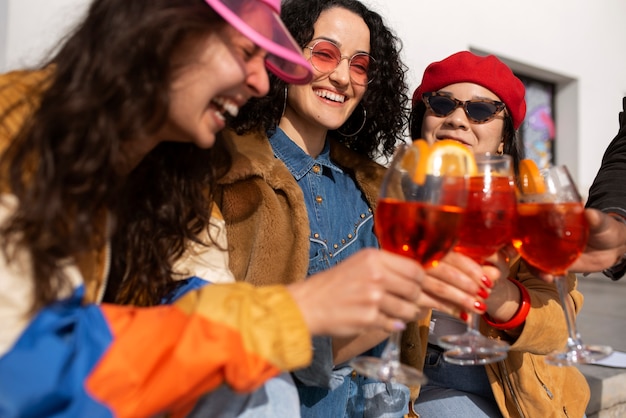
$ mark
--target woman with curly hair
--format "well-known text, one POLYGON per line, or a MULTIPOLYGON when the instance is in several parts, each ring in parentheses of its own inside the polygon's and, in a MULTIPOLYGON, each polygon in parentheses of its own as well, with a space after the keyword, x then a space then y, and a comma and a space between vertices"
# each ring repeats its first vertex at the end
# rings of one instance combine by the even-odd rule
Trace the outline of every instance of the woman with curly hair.
MULTIPOLYGON (((216 198, 225 216, 231 269, 236 279, 259 285, 298 282, 340 263, 363 248, 380 246, 373 231, 373 211, 385 168, 374 159, 389 157, 398 142, 403 140, 409 114, 405 67, 400 59, 401 43, 379 15, 356 0, 289 0, 283 3, 284 21, 313 67, 313 81, 303 85, 290 84, 272 77, 269 96, 250 101, 241 111, 231 126, 235 131, 224 131, 225 144, 232 158, 232 168, 218 183, 216 198)), ((352 339, 314 338, 314 358, 312 366, 292 374, 298 389, 303 417, 401 417, 408 411, 409 389, 404 385, 382 382, 356 374, 347 362, 359 354, 380 355, 388 334, 374 331, 352 339)))
MULTIPOLYGON (((312 142, 308 137, 326 137, 344 145, 353 151, 371 159, 381 156, 390 157, 399 141, 404 141, 408 121, 409 101, 405 76, 407 69, 400 59, 401 42, 385 24, 381 16, 355 0, 298 1, 290 0, 283 3, 284 22, 298 43, 302 46, 305 56, 312 63, 318 77, 311 84, 300 87, 293 86, 275 77, 271 77, 270 91, 267 96, 250 101, 241 111, 236 120, 236 129, 239 134, 254 131, 266 131, 286 123, 293 124, 292 119, 302 113, 306 122, 306 111, 299 109, 301 91, 317 92, 321 95, 324 89, 315 86, 323 81, 332 86, 329 92, 340 94, 336 98, 319 96, 321 100, 335 103, 336 115, 328 120, 312 121, 312 127, 320 126, 309 135, 304 134, 309 127, 294 127, 302 131, 303 141, 312 142), (357 50, 349 56, 343 55, 347 51, 335 42, 317 34, 315 27, 319 16, 333 8, 345 9, 360 17, 365 25, 366 48, 357 50), (341 76, 350 75, 350 80, 335 81, 345 64, 350 70, 341 76)), ((350 27, 342 28, 348 33, 352 31, 350 27)))

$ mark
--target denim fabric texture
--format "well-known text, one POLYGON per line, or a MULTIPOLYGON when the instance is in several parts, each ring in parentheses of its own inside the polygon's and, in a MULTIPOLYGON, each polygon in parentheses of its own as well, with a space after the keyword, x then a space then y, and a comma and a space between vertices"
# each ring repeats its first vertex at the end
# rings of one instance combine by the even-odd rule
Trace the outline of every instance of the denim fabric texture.
MULTIPOLYGON (((319 156, 314 158, 306 153, 279 128, 267 134, 276 157, 282 160, 302 190, 307 209, 311 234, 308 276, 317 273, 333 266, 362 249, 369 247, 379 248, 378 242, 373 230, 373 214, 363 194, 349 174, 331 161, 328 140, 319 156)), ((353 374, 349 366, 341 365, 333 369, 333 362, 330 338, 314 338, 314 358, 311 366, 294 374, 301 402, 303 418, 375 417, 400 418, 408 411, 409 390, 404 385, 390 384, 353 374)), ((384 342, 366 354, 380 356, 384 342)))
POLYGON ((461 366, 448 363, 443 359, 443 349, 429 345, 425 361, 424 373, 428 378, 428 382, 421 387, 419 396, 414 405, 415 412, 419 414, 421 418, 454 418, 458 417, 479 418, 501 418, 502 416, 493 394, 484 366, 461 366))
MULTIPOLYGON (((332 383, 333 389, 301 385, 296 381, 300 398, 302 418, 357 418, 401 418, 408 413, 408 404, 410 396, 409 389, 404 385, 393 383, 386 383, 357 374, 348 366, 342 366, 332 371, 332 383)), ((379 357, 384 347, 384 342, 363 354, 379 357)))
POLYGON ((331 161, 328 141, 323 150, 317 158, 313 158, 306 153, 285 134, 281 129, 277 128, 273 135, 269 135, 269 140, 275 154, 287 167, 303 191, 311 232, 310 261, 308 274, 311 275, 329 268, 363 248, 379 246, 373 231, 373 215, 361 191, 351 177, 331 161))
POLYGON ((285 373, 271 379, 255 392, 247 394, 236 393, 225 384, 201 398, 187 418, 269 418, 300 418, 300 408, 298 394, 290 374, 285 373))

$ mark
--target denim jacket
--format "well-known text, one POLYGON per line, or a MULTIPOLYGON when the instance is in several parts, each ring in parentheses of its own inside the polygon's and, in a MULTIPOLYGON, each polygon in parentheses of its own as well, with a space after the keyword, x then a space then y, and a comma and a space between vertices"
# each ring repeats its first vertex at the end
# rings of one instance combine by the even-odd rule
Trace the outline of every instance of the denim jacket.
MULTIPOLYGON (((354 180, 330 158, 330 143, 326 143, 321 153, 315 159, 307 154, 278 127, 277 130, 268 133, 270 144, 275 154, 287 167, 303 192, 309 220, 310 232, 309 264, 308 271, 309 276, 332 267, 362 249, 369 247, 379 248, 373 228, 373 212, 354 180)), ((324 417, 329 415, 334 417, 369 416, 373 417, 390 416, 400 417, 407 411, 408 389, 400 385, 386 384, 376 380, 354 375, 350 366, 346 364, 333 367, 332 340, 328 337, 313 337, 314 359, 312 365, 294 373, 302 405, 303 417, 324 417)), ((380 356, 384 347, 384 342, 363 354, 373 356, 380 356)))
POLYGON ((373 231, 373 212, 357 185, 345 171, 330 159, 330 146, 328 141, 318 158, 311 157, 289 138, 281 129, 277 128, 269 140, 275 155, 285 164, 302 190, 309 220, 310 230, 310 243, 308 276, 327 269, 366 247, 378 247, 378 242, 373 231))

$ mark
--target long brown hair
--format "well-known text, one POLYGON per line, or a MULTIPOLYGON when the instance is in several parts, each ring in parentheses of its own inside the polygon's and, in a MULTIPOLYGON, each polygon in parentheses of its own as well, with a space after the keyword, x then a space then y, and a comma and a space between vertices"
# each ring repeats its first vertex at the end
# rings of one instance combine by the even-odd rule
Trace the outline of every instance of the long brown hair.
MULTIPOLYGON (((169 104, 168 90, 172 73, 172 58, 184 42, 217 29, 226 23, 202 0, 95 0, 91 5, 84 19, 42 67, 53 69, 37 110, 19 132, 0 162, 11 190, 19 199, 19 207, 10 222, 1 231, 4 236, 3 249, 10 258, 9 241, 30 252, 35 283, 35 309, 55 300, 60 289, 69 284, 62 273, 62 266, 67 260, 105 245, 106 236, 97 233, 97 220, 109 212, 114 220, 113 260, 110 276, 113 282, 124 280, 117 301, 144 305, 155 304, 172 286, 171 263, 182 252, 185 239, 193 239, 209 222, 212 184, 216 175, 215 165, 211 163, 214 150, 200 150, 192 144, 162 142, 128 175, 121 174, 120 168, 125 160, 121 145, 148 137, 160 128, 166 118, 169 104)), ((11 116, 6 113, 0 117, 0 124, 11 116)))

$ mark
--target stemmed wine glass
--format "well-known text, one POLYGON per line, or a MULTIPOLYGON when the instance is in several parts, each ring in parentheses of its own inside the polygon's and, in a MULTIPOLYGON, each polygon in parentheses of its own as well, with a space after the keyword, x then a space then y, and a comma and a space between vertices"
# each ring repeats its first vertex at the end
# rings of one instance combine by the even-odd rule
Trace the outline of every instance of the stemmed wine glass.
MULTIPOLYGON (((458 145, 440 141, 432 148, 424 141, 419 140, 410 145, 400 145, 396 151, 383 181, 380 192, 375 215, 375 231, 383 249, 415 259, 427 268, 438 262, 454 245, 465 207, 467 194, 467 178, 465 174, 474 161, 469 161, 466 152, 455 154, 458 145)), ((362 356, 354 359, 351 364, 356 371, 363 375, 386 381, 393 381, 411 385, 422 384, 427 380, 420 371, 400 363, 400 332, 395 332, 390 335, 387 344, 380 358, 362 356)), ((470 152, 469 157, 474 159, 470 152)))
POLYGON ((568 331, 568 338, 565 350, 549 354, 546 358, 547 362, 554 365, 567 365, 592 363, 611 354, 613 348, 605 346, 583 344, 581 337, 576 328, 575 315, 568 294, 566 276, 568 267, 579 257, 585 247, 588 235, 588 227, 584 215, 584 206, 575 184, 572 179, 566 166, 555 166, 540 171, 541 179, 533 181, 540 186, 525 190, 523 186, 518 196, 518 229, 513 243, 526 262, 538 269, 555 276, 555 283, 564 313, 568 331))
MULTIPOLYGON (((466 212, 454 250, 471 258, 479 264, 483 264, 486 258, 511 242, 515 226, 516 208, 515 179, 512 157, 508 155, 488 154, 475 154, 477 173, 470 178, 469 191, 466 212)), ((480 316, 470 312, 466 333, 458 335, 450 335, 439 337, 438 344, 445 349, 444 359, 451 363, 461 365, 474 365, 492 363, 505 359, 510 346, 506 342, 485 337, 479 331, 480 316)))

